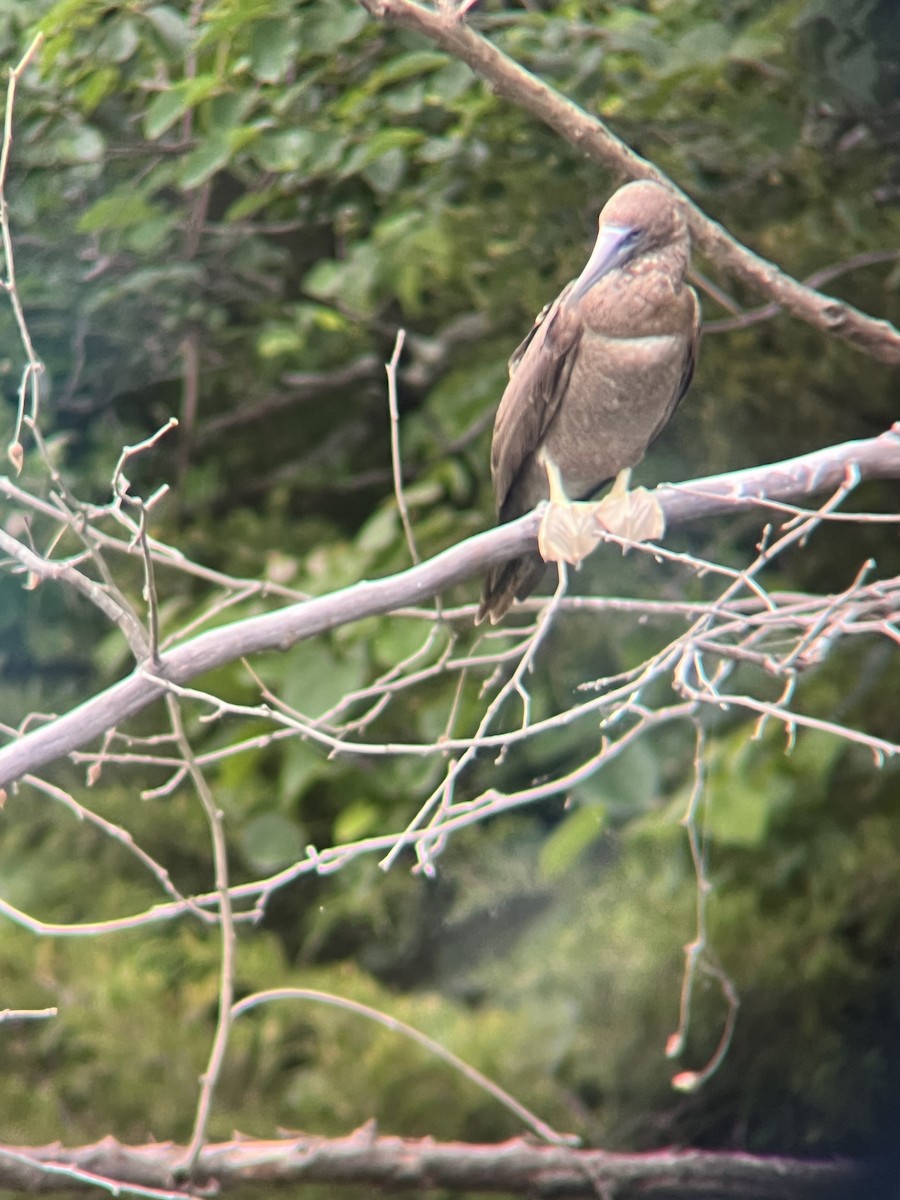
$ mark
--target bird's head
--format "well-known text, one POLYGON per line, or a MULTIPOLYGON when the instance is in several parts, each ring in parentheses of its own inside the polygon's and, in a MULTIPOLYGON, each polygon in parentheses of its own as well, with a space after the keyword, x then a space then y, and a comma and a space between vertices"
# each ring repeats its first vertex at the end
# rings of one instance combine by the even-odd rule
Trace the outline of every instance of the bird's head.
POLYGON ((638 181, 627 184, 614 193, 600 213, 598 237, 588 263, 576 281, 572 294, 572 300, 580 300, 606 275, 635 261, 673 245, 683 249, 685 264, 687 259, 688 237, 686 218, 683 206, 674 192, 660 184, 650 181, 638 181))

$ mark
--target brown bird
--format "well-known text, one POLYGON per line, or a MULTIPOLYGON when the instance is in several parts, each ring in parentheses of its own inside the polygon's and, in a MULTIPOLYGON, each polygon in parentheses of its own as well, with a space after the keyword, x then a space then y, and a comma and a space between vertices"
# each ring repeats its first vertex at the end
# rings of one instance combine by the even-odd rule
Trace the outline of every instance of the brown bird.
MULTIPOLYGON (((586 500, 622 472, 637 464, 668 422, 689 385, 696 357, 700 318, 696 293, 684 282, 691 248, 683 204, 671 190, 653 181, 627 183, 612 196, 600 213, 598 238, 585 269, 538 317, 532 330, 510 359, 510 379, 499 405, 493 433, 491 466, 499 524, 516 519, 552 495, 559 500, 559 485, 575 500, 586 500)), ((500 621, 516 598, 524 599, 540 582, 546 561, 533 552, 492 568, 486 579, 477 620, 500 621)))

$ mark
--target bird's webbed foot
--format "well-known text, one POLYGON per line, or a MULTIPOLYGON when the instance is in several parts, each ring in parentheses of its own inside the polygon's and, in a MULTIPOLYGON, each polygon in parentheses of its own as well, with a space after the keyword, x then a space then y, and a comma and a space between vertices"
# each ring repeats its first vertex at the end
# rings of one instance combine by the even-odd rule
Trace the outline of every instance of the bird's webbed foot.
POLYGON ((657 541, 665 534, 665 519, 662 507, 656 496, 646 488, 640 487, 629 490, 631 471, 627 469, 619 473, 607 495, 594 504, 596 523, 606 532, 636 542, 657 541))
POLYGON ((549 456, 542 455, 541 460, 548 477, 550 496, 542 515, 538 536, 538 549, 546 562, 564 561, 576 567, 608 533, 637 542, 658 540, 665 531, 664 515, 658 501, 645 487, 629 490, 630 470, 620 472, 607 496, 598 501, 570 501, 566 495, 558 468, 549 456))

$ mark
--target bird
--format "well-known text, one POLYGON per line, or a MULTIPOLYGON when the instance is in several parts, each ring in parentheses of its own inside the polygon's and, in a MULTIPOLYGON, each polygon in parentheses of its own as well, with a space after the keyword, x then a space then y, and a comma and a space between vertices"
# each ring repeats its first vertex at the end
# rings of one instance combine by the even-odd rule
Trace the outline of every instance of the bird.
MULTIPOLYGON (((491 471, 499 525, 515 519, 549 498, 558 504, 589 500, 609 481, 618 480, 614 490, 620 496, 628 475, 666 426, 691 383, 700 336, 700 309, 695 291, 685 282, 690 260, 690 240, 684 203, 672 189, 651 180, 626 183, 612 195, 599 214, 597 239, 584 270, 538 316, 531 331, 510 358, 508 382, 496 413, 491 450, 491 471)), ((541 580, 547 557, 566 557, 565 551, 555 554, 527 553, 489 570, 475 621, 501 621, 515 600, 527 598, 541 580)))

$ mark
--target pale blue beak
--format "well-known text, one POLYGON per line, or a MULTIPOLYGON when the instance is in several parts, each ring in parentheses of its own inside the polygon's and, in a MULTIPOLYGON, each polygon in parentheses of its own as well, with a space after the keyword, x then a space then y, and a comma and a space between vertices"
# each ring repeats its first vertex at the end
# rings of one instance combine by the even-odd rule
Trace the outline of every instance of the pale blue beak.
POLYGON ((606 275, 612 270, 622 265, 630 256, 634 248, 637 231, 632 227, 624 227, 612 225, 604 225, 600 230, 594 247, 587 264, 575 283, 572 295, 573 300, 580 300, 606 275))

